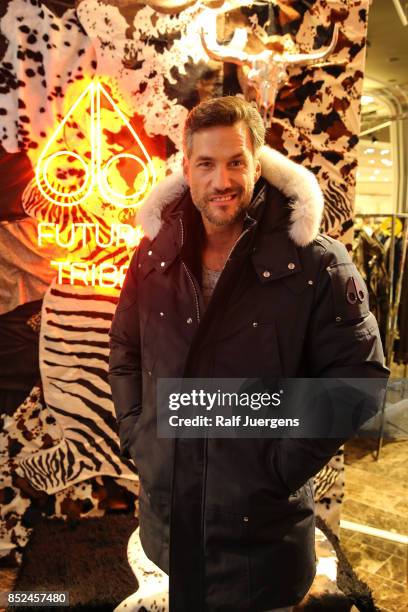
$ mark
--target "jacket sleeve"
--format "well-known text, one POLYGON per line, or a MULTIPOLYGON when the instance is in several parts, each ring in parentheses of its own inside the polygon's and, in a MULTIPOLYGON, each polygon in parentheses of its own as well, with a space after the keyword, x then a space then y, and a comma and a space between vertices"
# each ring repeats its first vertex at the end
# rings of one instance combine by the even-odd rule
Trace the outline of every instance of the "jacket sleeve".
POLYGON ((138 253, 138 249, 133 257, 127 273, 110 330, 109 378, 119 431, 121 455, 126 458, 130 457, 129 449, 132 442, 132 432, 142 410, 142 390, 141 355, 138 304, 138 290, 136 276, 138 253))
MULTIPOLYGON (((385 391, 389 370, 384 365, 384 356, 378 326, 374 315, 369 311, 368 292, 364 282, 343 245, 335 240, 322 257, 320 270, 312 312, 305 341, 305 357, 309 378, 335 378, 344 380, 344 387, 339 390, 335 399, 336 406, 347 410, 347 401, 351 397, 357 407, 359 398, 368 409, 359 414, 356 409, 357 417, 353 421, 356 430, 381 408, 381 399, 385 391), (375 388, 376 394, 364 397, 364 391, 351 392, 353 385, 347 385, 347 379, 378 379, 367 383, 367 388, 375 388)), ((298 439, 281 439, 277 452, 273 458, 275 471, 280 475, 284 486, 292 493, 320 470, 330 459, 347 438, 327 438, 298 439)))

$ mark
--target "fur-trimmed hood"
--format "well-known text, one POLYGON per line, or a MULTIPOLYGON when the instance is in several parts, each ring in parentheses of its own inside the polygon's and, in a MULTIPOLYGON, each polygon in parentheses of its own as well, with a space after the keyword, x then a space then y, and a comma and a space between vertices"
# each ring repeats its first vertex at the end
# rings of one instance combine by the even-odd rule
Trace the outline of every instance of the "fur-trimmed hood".
MULTIPOLYGON (((263 146, 260 157, 262 169, 262 176, 272 185, 278 189, 291 200, 291 211, 289 236, 297 246, 306 246, 315 238, 319 231, 324 203, 323 196, 316 177, 304 167, 292 161, 277 151, 267 146, 263 146)), ((166 206, 184 194, 188 187, 181 171, 173 174, 162 181, 153 189, 138 212, 137 221, 149 239, 153 240, 160 231, 162 212, 166 206)))

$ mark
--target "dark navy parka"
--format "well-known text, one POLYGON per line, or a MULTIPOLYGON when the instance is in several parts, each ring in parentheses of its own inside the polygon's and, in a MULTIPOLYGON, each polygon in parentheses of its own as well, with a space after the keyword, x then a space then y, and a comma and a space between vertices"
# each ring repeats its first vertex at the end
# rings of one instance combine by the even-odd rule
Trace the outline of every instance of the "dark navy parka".
POLYGON ((202 224, 188 190, 161 209, 160 228, 154 239, 144 238, 133 257, 111 328, 110 382, 118 421, 122 453, 133 459, 140 475, 140 538, 147 556, 170 576, 170 612, 254 612, 297 604, 309 590, 315 574, 314 507, 311 479, 327 462, 344 440, 330 439, 158 439, 156 427, 156 387, 158 378, 190 378, 335 377, 387 378, 389 372, 383 365, 383 354, 377 324, 369 309, 366 288, 343 244, 319 233, 304 246, 297 245, 288 231, 293 221, 293 201, 261 177, 245 221, 243 234, 229 257, 205 312, 200 286, 200 267, 202 224), (364 298, 353 301, 345 299, 350 277, 354 278, 364 298))

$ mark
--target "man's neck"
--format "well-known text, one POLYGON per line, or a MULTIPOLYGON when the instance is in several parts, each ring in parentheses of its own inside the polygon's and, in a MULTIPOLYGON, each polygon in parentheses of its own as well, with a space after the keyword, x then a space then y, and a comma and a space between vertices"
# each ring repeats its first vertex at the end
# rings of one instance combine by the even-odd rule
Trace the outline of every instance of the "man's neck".
POLYGON ((239 220, 231 226, 215 226, 203 218, 205 233, 204 245, 202 255, 202 261, 204 266, 212 270, 222 270, 224 266, 229 254, 242 232, 243 226, 243 221, 239 220))

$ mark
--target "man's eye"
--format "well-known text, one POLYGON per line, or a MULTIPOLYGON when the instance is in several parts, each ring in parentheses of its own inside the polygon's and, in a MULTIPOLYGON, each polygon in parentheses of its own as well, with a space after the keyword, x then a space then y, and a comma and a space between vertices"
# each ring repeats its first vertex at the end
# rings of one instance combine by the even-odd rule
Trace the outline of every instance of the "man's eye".
POLYGON ((205 168, 209 168, 211 166, 211 162, 207 161, 202 161, 204 162, 199 162, 198 167, 205 168))
POLYGON ((233 160, 231 163, 232 166, 235 167, 240 167, 244 164, 243 160, 233 160))

